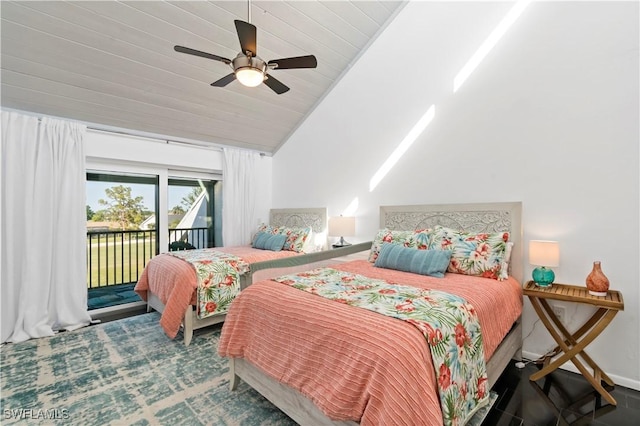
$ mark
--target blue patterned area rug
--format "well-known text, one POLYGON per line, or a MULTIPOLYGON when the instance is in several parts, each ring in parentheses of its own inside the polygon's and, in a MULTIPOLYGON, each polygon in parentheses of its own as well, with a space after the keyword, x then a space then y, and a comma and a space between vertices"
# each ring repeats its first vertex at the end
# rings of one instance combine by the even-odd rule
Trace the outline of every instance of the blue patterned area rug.
MULTIPOLYGON (((150 313, 94 326, 71 332, 64 332, 52 337, 5 345, 1 349, 1 398, 2 424, 48 424, 94 426, 115 425, 189 425, 294 425, 295 423, 242 381, 235 392, 230 392, 228 385, 228 365, 226 359, 218 357, 216 350, 221 326, 214 326, 196 331, 190 347, 185 347, 181 339, 169 340, 160 328, 158 313, 150 313)), ((470 424, 479 426, 497 397, 492 392, 492 401, 474 416, 470 424)))

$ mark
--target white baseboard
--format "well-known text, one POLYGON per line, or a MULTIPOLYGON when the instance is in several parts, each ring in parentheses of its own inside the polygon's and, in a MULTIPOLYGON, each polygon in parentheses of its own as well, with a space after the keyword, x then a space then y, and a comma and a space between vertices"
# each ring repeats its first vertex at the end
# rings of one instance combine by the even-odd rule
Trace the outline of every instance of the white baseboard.
MULTIPOLYGON (((616 375, 609 373, 606 374, 618 385, 628 388, 640 391, 640 380, 635 380, 621 376, 616 375)), ((579 374, 581 374, 572 362, 569 361, 563 364, 560 368, 564 370, 579 374)), ((536 354, 528 351, 523 351, 523 357, 530 360, 535 360, 540 358, 544 355, 540 354, 536 354)))

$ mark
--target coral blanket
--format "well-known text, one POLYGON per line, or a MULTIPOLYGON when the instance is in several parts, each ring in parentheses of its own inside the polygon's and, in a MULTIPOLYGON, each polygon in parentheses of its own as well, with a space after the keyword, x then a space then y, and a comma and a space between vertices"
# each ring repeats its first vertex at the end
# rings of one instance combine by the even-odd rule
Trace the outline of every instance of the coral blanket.
MULTIPOLYGON (((313 402, 331 419, 358 421, 363 425, 436 425, 444 423, 437 390, 436 377, 429 349, 421 332, 409 323, 366 310, 358 309, 267 280, 255 283, 240 294, 232 304, 223 327, 218 352, 223 356, 244 358, 273 378, 299 391, 313 402)), ((513 278, 503 281, 448 273, 442 279, 378 268, 366 261, 355 261, 342 264, 334 268, 394 283, 414 286, 419 288, 439 290, 458 295, 475 307, 482 329, 485 360, 490 357, 522 311, 522 286, 513 278)))
POLYGON ((438 391, 445 425, 464 425, 488 399, 486 388, 487 376, 480 325, 474 308, 462 298, 443 291, 421 289, 416 287, 396 284, 330 268, 320 268, 312 271, 277 278, 276 281, 337 302, 372 311, 408 322, 420 330, 429 346, 437 379, 438 391))
POLYGON ((158 297, 165 306, 159 323, 169 338, 173 339, 177 334, 188 306, 196 303, 196 297, 197 279, 195 269, 183 260, 167 254, 162 254, 153 258, 144 269, 135 287, 135 291, 143 300, 147 301, 147 292, 150 291, 158 297))
MULTIPOLYGON (((199 280, 193 265, 186 261, 170 254, 161 254, 151 259, 140 276, 134 290, 145 302, 148 298, 146 293, 150 292, 157 296, 165 306, 160 323, 168 337, 172 339, 176 337, 188 306, 193 305, 198 307, 198 290, 199 280)), ((248 264, 298 255, 301 253, 283 250, 278 252, 255 249, 248 246, 238 246, 236 247, 223 247, 212 249, 191 250, 191 252, 205 253, 209 251, 213 253, 218 252, 226 253, 240 258, 248 264)))

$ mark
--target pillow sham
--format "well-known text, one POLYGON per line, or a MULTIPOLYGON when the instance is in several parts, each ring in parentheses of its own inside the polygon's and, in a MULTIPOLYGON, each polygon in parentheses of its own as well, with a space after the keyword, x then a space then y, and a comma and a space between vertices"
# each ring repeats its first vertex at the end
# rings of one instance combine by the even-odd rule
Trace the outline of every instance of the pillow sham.
POLYGON ((282 249, 297 252, 303 252, 304 250, 305 243, 310 236, 312 229, 310 226, 303 228, 282 228, 280 231, 281 234, 286 235, 286 240, 282 249))
POLYGON ((425 229, 422 229, 414 231, 414 236, 416 248, 421 249, 428 249, 430 243, 431 237, 433 230, 429 228, 425 229))
POLYGON ((412 248, 407 248, 397 244, 382 243, 379 255, 374 264, 377 267, 391 269, 442 278, 449 265, 452 251, 448 250, 432 250, 412 248))
POLYGON ((416 240, 414 237, 415 231, 398 231, 385 228, 379 231, 374 239, 369 256, 368 261, 374 263, 379 255, 382 244, 385 243, 393 244, 411 248, 417 248, 416 240))
POLYGON ((448 250, 453 252, 447 272, 478 276, 500 280, 505 279, 502 272, 506 255, 506 249, 509 236, 509 232, 487 233, 467 233, 444 227, 436 226, 433 231, 429 248, 433 250, 448 250))

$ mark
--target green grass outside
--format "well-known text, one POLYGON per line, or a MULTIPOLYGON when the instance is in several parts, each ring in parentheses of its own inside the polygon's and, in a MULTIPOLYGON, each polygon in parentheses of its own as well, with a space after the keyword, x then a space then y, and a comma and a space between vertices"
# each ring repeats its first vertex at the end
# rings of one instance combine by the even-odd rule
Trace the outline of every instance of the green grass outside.
POLYGON ((139 276, 142 272, 146 263, 155 255, 155 241, 151 241, 147 238, 144 242, 133 239, 129 242, 126 238, 124 244, 121 244, 118 238, 115 244, 110 239, 108 246, 103 239, 100 243, 100 249, 98 254, 98 249, 97 240, 93 239, 92 244, 88 247, 91 263, 88 267, 87 280, 87 284, 88 288, 96 288, 128 283, 137 282, 139 276))

